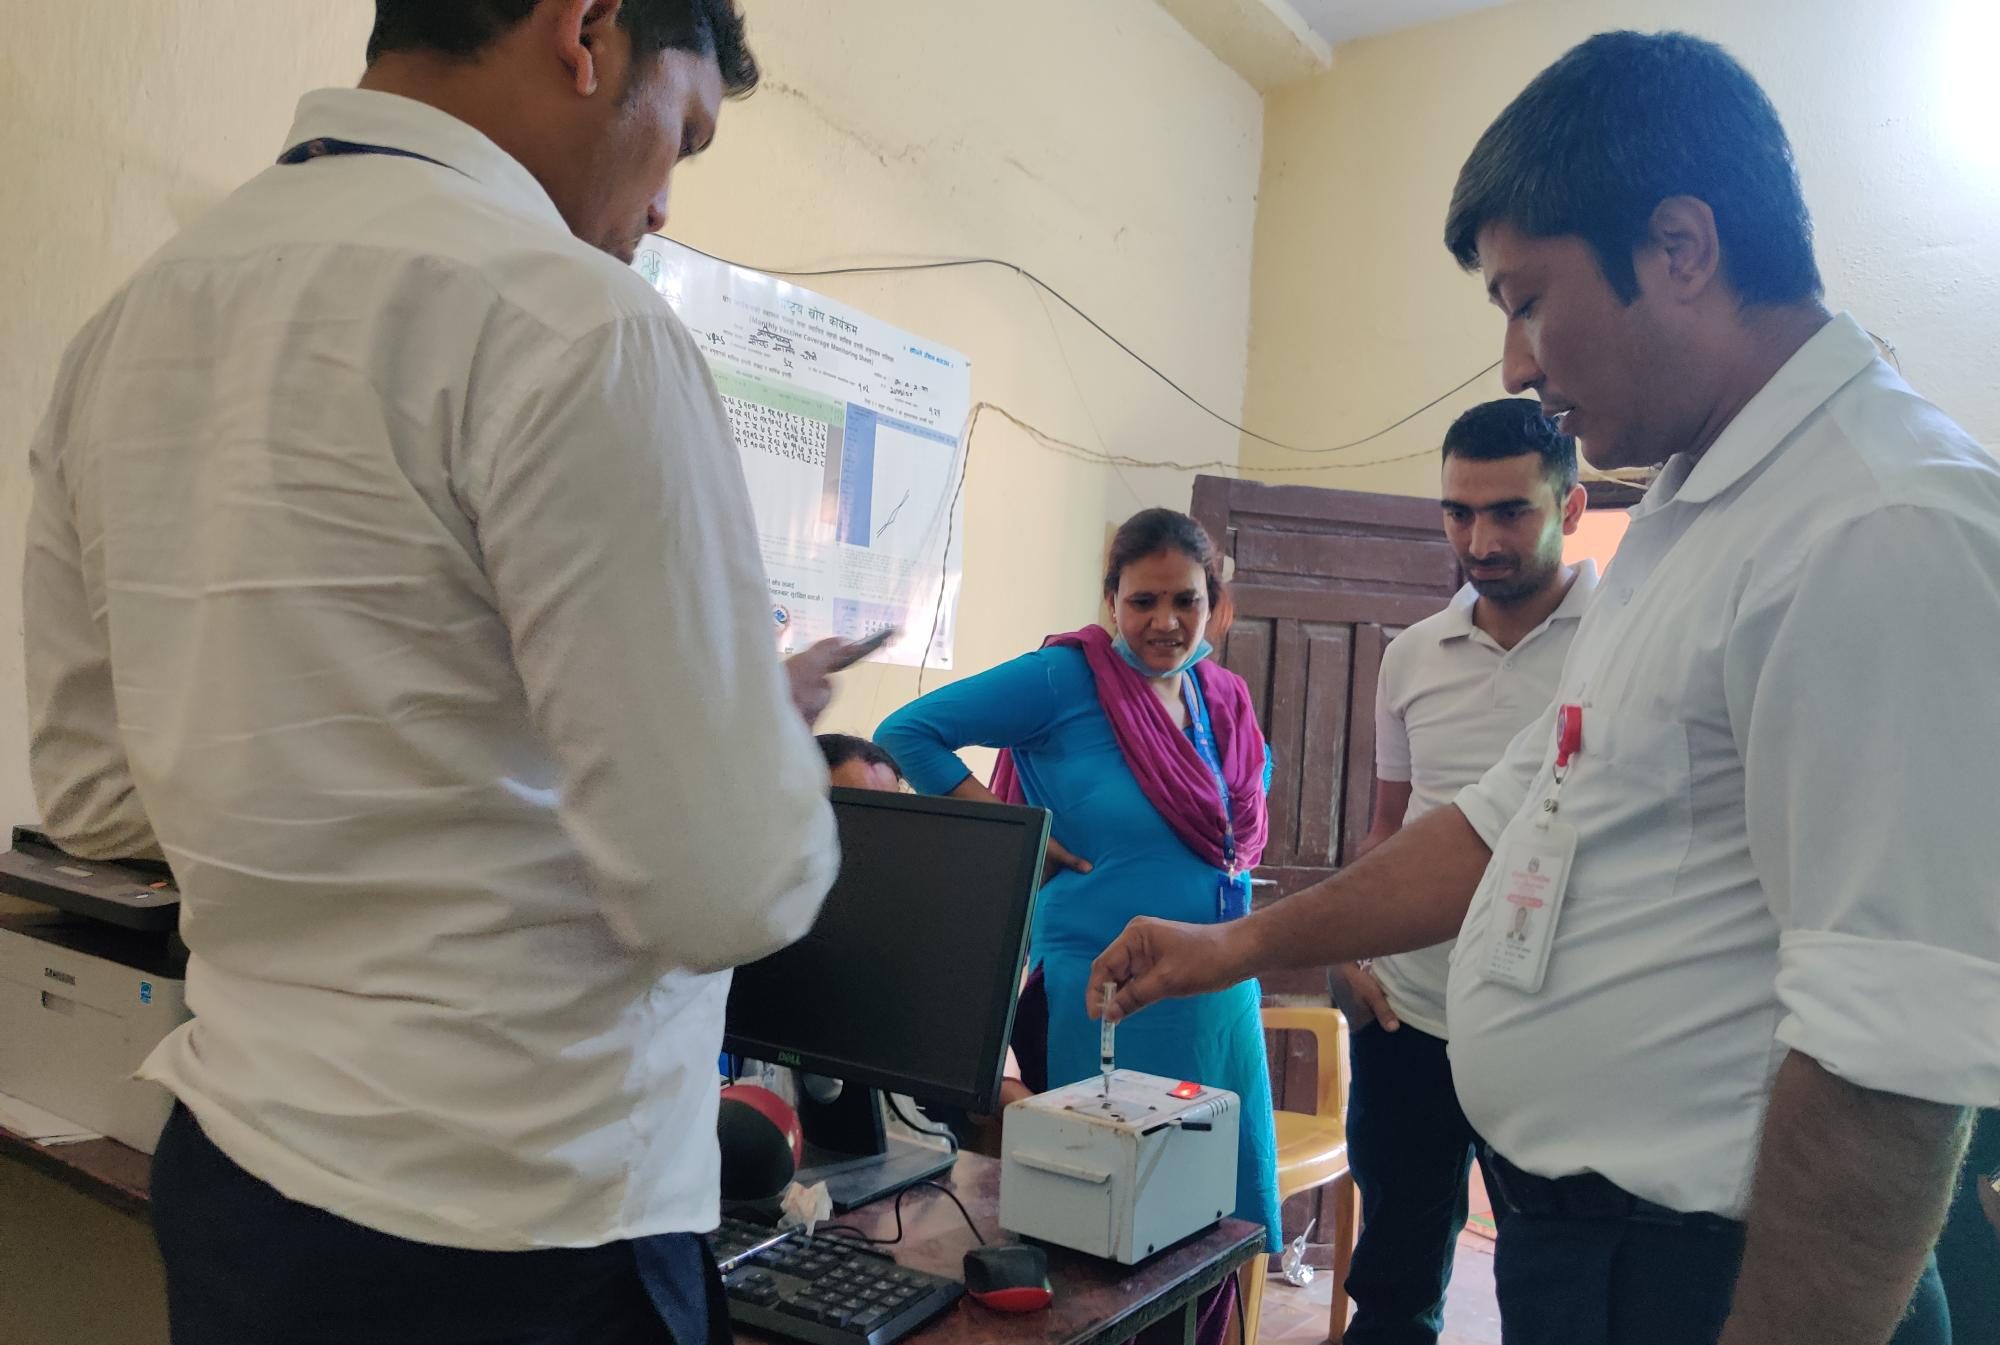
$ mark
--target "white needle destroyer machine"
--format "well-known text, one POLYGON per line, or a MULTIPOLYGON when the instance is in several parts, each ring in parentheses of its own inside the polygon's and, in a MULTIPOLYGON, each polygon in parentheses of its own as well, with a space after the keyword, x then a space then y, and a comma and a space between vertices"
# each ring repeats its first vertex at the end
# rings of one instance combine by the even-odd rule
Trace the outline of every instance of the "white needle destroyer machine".
POLYGON ((1017 1235, 1132 1265, 1213 1224, 1235 1207, 1240 1100, 1233 1092, 1116 1068, 1106 1074, 1016 1102, 1004 1112, 1000 1224, 1017 1235))

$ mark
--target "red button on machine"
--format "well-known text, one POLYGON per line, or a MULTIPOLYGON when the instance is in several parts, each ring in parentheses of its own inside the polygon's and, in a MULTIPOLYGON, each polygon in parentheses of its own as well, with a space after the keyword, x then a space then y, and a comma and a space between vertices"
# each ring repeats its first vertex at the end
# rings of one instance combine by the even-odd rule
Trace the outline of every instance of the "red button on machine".
POLYGON ((1182 1100, 1191 1100, 1200 1096, 1203 1091, 1201 1085, 1191 1082, 1183 1082, 1170 1091, 1172 1097, 1182 1100))

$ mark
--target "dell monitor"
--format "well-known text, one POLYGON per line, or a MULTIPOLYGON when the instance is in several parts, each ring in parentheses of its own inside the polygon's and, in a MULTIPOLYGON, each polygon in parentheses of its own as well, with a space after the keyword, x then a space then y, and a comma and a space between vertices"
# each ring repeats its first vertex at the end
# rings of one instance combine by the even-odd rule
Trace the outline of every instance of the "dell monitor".
POLYGON ((795 945, 736 970, 728 1002, 724 1044, 727 1051, 844 1083, 841 1098, 828 1100, 823 1085, 801 1086, 799 1102, 808 1150, 800 1183, 826 1182, 837 1209, 849 1209, 936 1174, 951 1162, 933 1149, 890 1141, 883 1135, 877 1088, 979 1113, 995 1110, 1050 824, 1045 810, 876 791, 835 789, 832 794, 842 849, 840 873, 811 931, 795 945))

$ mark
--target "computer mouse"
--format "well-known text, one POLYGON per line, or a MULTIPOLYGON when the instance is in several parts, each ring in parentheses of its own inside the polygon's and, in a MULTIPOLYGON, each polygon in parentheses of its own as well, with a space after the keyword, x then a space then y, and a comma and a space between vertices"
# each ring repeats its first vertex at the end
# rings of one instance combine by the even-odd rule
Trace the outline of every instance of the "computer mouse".
POLYGON ((985 1307, 1003 1312, 1026 1313, 1047 1309, 1053 1300, 1053 1292, 1048 1279, 1046 1253, 1039 1247, 1021 1244, 979 1247, 965 1252, 962 1271, 968 1295, 985 1307))

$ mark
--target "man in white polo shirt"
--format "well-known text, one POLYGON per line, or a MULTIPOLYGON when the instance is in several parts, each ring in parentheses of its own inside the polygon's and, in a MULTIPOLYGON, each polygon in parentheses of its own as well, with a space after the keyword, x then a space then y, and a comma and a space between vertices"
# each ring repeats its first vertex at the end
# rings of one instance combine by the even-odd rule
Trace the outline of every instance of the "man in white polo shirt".
POLYGON ((2000 464, 1883 363, 1861 325, 1824 308, 1802 191, 1778 115, 1746 70, 1713 44, 1679 34, 1592 37, 1535 79, 1484 135, 1459 175, 1446 240, 1505 316, 1502 374, 1511 390, 1533 390, 1599 468, 1664 463, 1575 637, 1556 703, 1481 781, 1341 874, 1239 922, 1203 928, 1137 920, 1096 963, 1089 983, 1117 982, 1112 1014, 1271 971, 1423 947, 1457 933, 1447 1008, 1455 1084, 1508 1198, 1495 1269, 1508 1345, 1935 1345, 1950 1339, 1931 1251, 1964 1147, 1970 1107, 2000 1101, 2000 761, 1980 701, 2000 646, 2000 464))
MULTIPOLYGON (((1572 637, 1597 583, 1595 563, 1563 564, 1563 541, 1576 529, 1585 505, 1573 440, 1556 429, 1533 398, 1490 401, 1460 415, 1444 437, 1441 499, 1444 527, 1469 581, 1445 609, 1397 635, 1384 653, 1376 703, 1376 788, 1373 825, 1358 849, 1363 855, 1477 781, 1502 755, 1517 733, 1542 715, 1554 695, 1572 637)), ((1346 1338, 1353 1345, 1435 1345, 1455 1240, 1466 1219, 1468 1170, 1478 1138, 1459 1106, 1446 1053, 1445 993, 1452 946, 1448 943, 1335 969, 1334 996, 1350 1020, 1352 1075, 1347 1116, 1349 1151, 1361 1198, 1362 1228, 1346 1284, 1356 1310, 1346 1338)))

